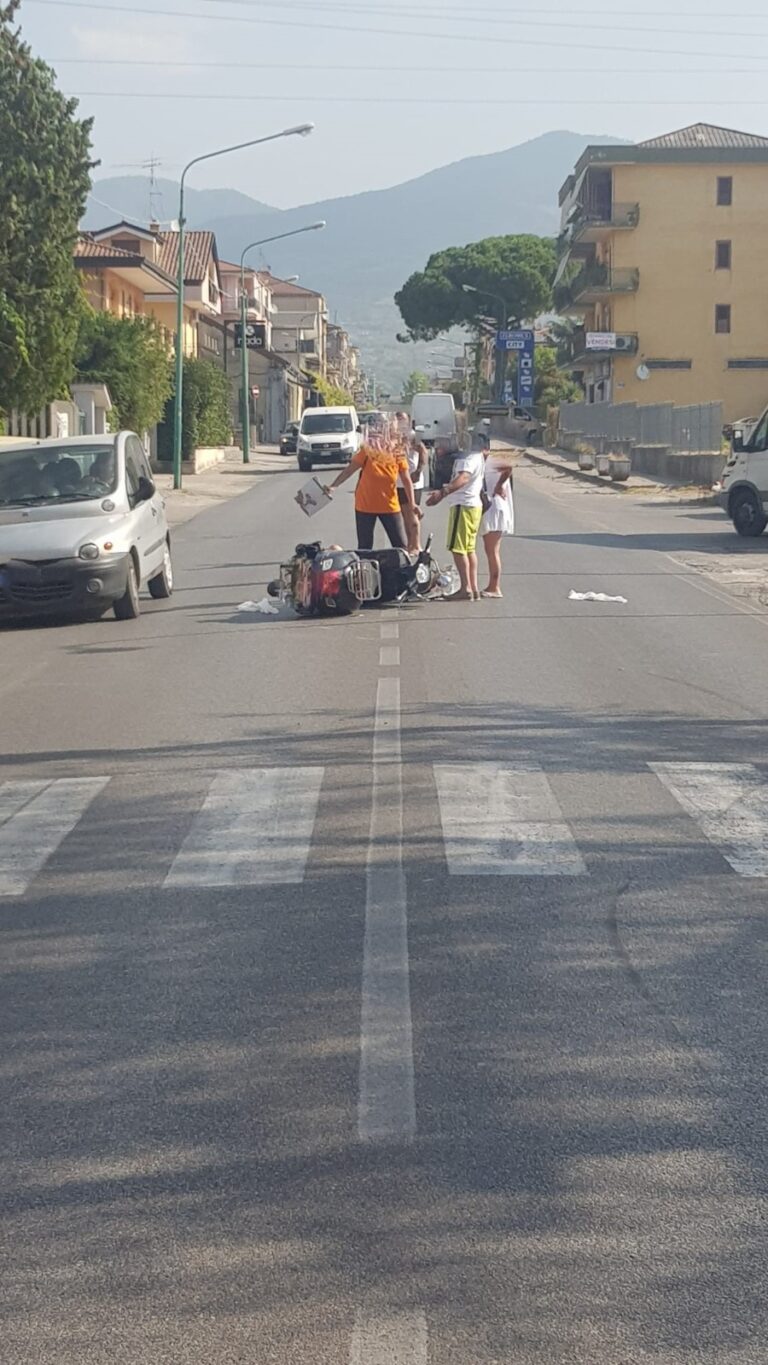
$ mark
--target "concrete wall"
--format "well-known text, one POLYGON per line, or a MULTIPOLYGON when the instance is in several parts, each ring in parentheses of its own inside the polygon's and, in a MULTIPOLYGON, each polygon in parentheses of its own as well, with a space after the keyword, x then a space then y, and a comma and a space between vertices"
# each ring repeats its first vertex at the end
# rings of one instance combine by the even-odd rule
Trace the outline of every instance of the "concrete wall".
POLYGON ((732 163, 628 164, 613 167, 614 202, 641 204, 638 227, 613 234, 609 252, 612 268, 639 268, 641 281, 637 293, 612 297, 610 309, 611 330, 639 333, 639 354, 614 358, 613 402, 656 403, 670 401, 683 405, 723 400, 725 421, 760 412, 768 401, 768 370, 728 370, 728 359, 768 358, 768 165, 732 163), (654 370, 645 382, 636 377, 637 364, 646 359, 691 359, 691 370, 654 370), (733 206, 717 206, 717 178, 725 174, 733 177, 733 206), (715 305, 731 305, 731 334, 715 333, 715 305), (715 269, 716 242, 732 242, 732 269, 715 269))

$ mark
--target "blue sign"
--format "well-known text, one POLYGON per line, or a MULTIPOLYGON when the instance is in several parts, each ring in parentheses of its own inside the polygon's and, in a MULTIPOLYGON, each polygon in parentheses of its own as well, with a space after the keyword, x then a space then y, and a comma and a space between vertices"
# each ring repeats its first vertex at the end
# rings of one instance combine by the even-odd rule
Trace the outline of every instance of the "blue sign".
POLYGON ((535 336, 532 328, 518 334, 524 338, 524 345, 518 349, 518 369, 517 400, 519 406, 530 408, 534 405, 535 375, 535 336))
POLYGON ((517 352, 526 350, 528 345, 533 344, 534 332, 530 329, 518 329, 514 330, 501 330, 496 333, 496 349, 517 352))

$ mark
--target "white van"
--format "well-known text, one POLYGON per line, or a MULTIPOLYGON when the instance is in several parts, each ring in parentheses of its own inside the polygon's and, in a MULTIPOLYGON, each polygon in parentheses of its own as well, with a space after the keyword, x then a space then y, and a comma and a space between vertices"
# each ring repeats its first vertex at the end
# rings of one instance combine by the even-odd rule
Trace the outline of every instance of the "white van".
POLYGON ((117 434, 0 444, 0 617, 37 615, 100 616, 111 606, 118 620, 136 619, 140 611, 139 590, 145 584, 153 598, 169 598, 173 588, 173 573, 164 499, 157 492, 143 445, 136 433, 123 431, 117 434))
POLYGON ((411 421, 423 441, 428 447, 438 443, 448 454, 458 450, 458 427, 453 395, 449 393, 415 393, 411 405, 411 421))
POLYGON ((760 536, 768 523, 768 407, 762 415, 750 429, 744 424, 734 424, 732 436, 732 448, 717 491, 719 504, 729 515, 738 533, 746 537, 760 536))
POLYGON ((362 430, 358 415, 354 406, 307 407, 302 415, 297 441, 298 466, 302 470, 311 470, 315 464, 345 464, 360 450, 362 430))

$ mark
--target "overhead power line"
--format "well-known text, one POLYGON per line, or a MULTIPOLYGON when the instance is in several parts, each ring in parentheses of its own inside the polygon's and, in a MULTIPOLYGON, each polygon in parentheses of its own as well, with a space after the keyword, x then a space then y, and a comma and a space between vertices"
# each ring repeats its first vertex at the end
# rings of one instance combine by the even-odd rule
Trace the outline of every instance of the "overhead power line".
MULTIPOLYGON (((244 62, 164 59, 152 59, 54 58, 44 59, 55 67, 67 65, 120 66, 147 68, 300 71, 317 71, 317 63, 244 62)), ((725 68, 720 64, 705 68, 690 68, 684 72, 675 67, 613 67, 607 72, 604 66, 553 67, 549 63, 539 67, 526 66, 525 72, 514 72, 515 76, 572 75, 578 79, 583 74, 598 74, 607 79, 615 76, 661 74, 680 76, 703 75, 755 75, 754 68, 725 68)), ((423 64, 411 66, 399 65, 395 71, 392 64, 370 65, 355 63, 323 63, 323 69, 351 74, 386 73, 393 75, 423 73, 423 64)), ((462 74, 511 75, 511 67, 467 66, 430 66, 430 74, 462 74)))
MULTIPOLYGON (((382 29, 341 24, 294 23, 289 21, 259 17, 224 15, 207 15, 189 11, 160 9, 142 9, 126 5, 108 6, 95 0, 25 0, 29 4, 58 8, 72 8, 99 12, 111 15, 122 13, 135 16, 174 18, 207 22, 270 26, 310 33, 323 31, 361 34, 368 38, 375 36, 407 38, 428 38, 432 43, 436 40, 499 45, 515 47, 561 47, 571 50, 585 50, 594 55, 612 52, 641 53, 645 55, 685 57, 717 57, 726 59, 768 61, 768 55, 740 52, 713 52, 640 47, 634 44, 629 46, 574 42, 569 38, 528 39, 471 34, 437 34, 433 31, 382 29)), ((734 38, 741 36, 754 40, 755 34, 741 35, 730 32, 728 36, 734 38)), ((710 34, 715 39, 723 35, 710 34)))
MULTIPOLYGON (((510 106, 531 105, 569 107, 573 106, 652 107, 662 108, 679 107, 690 108, 692 99, 682 100, 637 99, 622 97, 608 99, 600 97, 582 99, 523 97, 519 98, 497 97, 484 97, 476 99, 463 99, 432 97, 320 96, 312 95, 312 104, 372 104, 395 105, 405 104, 429 107, 436 105, 473 106, 495 105, 510 106)), ((190 100, 189 91, 105 91, 65 91, 67 98, 118 98, 133 99, 190 100)), ((227 101, 280 103, 297 102, 306 105, 307 95, 282 93, 271 95, 258 94, 202 93, 195 91, 194 101, 227 101)), ((768 106, 768 100, 746 98, 738 100, 707 100, 708 107, 757 107, 768 106)))

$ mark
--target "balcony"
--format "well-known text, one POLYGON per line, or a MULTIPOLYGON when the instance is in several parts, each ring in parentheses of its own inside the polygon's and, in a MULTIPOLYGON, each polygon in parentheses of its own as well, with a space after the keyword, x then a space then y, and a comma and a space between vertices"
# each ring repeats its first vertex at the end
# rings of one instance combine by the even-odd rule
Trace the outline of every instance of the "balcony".
POLYGON ((554 288, 554 307, 560 312, 583 308, 600 302, 611 295, 637 292, 639 285, 639 270, 635 268, 621 268, 613 269, 600 265, 593 265, 583 268, 571 281, 565 281, 554 288))
POLYGON ((591 361, 619 355, 636 355, 638 350, 638 333, 593 332, 581 327, 575 329, 562 355, 560 368, 566 370, 588 366, 591 361))
POLYGON ((640 208, 639 203, 615 203, 604 209, 585 207, 581 208, 572 225, 572 243, 595 243, 601 240, 608 232, 633 230, 639 224, 640 208))

